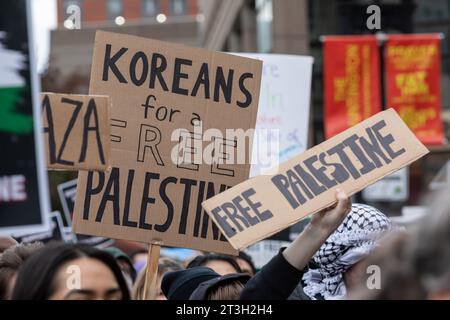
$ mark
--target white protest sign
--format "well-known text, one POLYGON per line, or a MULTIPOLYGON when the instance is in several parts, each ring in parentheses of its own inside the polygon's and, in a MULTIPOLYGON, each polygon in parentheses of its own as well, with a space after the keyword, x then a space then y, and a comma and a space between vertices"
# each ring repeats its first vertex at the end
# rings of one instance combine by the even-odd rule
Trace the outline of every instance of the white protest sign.
POLYGON ((406 201, 409 196, 409 171, 407 166, 383 178, 377 182, 367 187, 362 191, 362 195, 365 201, 406 201))
POLYGON ((297 155, 306 150, 307 144, 310 109, 310 99, 313 58, 309 56, 305 56, 274 54, 237 53, 235 54, 263 61, 263 67, 255 136, 253 145, 252 164, 250 173, 251 177, 259 175, 268 169, 297 155))

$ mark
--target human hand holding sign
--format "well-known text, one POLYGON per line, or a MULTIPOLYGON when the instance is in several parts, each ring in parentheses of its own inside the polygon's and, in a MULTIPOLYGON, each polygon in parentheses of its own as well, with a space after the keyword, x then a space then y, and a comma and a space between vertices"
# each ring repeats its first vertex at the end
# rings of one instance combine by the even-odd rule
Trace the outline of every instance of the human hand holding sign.
POLYGON ((337 202, 331 206, 320 211, 313 215, 310 223, 309 227, 319 229, 323 232, 329 235, 334 232, 343 221, 349 212, 351 208, 351 201, 345 192, 340 189, 336 189, 336 196, 337 202))
POLYGON ((292 266, 301 271, 307 264, 312 257, 331 234, 337 229, 351 209, 351 200, 344 191, 337 189, 336 194, 337 203, 313 215, 311 222, 297 238, 283 252, 284 257, 292 266))

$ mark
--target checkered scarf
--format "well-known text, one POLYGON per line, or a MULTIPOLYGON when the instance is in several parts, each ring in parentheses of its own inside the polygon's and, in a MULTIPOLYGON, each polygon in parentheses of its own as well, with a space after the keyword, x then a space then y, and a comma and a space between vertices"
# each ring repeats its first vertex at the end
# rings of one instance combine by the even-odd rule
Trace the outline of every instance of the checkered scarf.
POLYGON ((374 249, 379 239, 387 230, 391 229, 391 222, 385 215, 375 208, 367 205, 359 204, 353 204, 350 212, 339 227, 326 241, 320 248, 312 259, 313 264, 318 268, 310 268, 308 272, 303 276, 303 289, 306 294, 313 299, 319 295, 326 299, 342 299, 346 294, 346 289, 343 278, 343 275, 348 269, 359 261, 374 249))

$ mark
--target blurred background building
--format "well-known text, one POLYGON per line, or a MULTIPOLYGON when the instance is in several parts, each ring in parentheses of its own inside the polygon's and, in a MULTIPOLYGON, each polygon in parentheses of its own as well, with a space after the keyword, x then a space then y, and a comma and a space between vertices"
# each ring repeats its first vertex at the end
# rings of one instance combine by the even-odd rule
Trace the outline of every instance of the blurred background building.
MULTIPOLYGON (((366 28, 366 7, 372 3, 381 7, 381 33, 420 33, 441 32, 445 37, 442 43, 442 116, 444 121, 446 138, 450 140, 450 89, 450 40, 450 0, 381 0, 377 1, 355 0, 157 0, 58 0, 58 28, 52 32, 49 68, 43 78, 43 90, 62 92, 86 93, 88 89, 90 69, 95 30, 100 29, 115 32, 131 34, 207 48, 216 51, 277 53, 310 55, 314 57, 311 107, 310 146, 323 141, 323 80, 321 35, 333 35, 366 34, 377 32, 366 28), (67 8, 72 5, 80 8, 81 17, 79 30, 68 19, 67 8)), ((410 167, 410 199, 405 203, 389 204, 390 211, 398 211, 402 206, 416 203, 422 194, 426 193, 429 183, 450 157, 450 144, 431 147, 431 153, 410 167)))
POLYGON ((56 30, 51 32, 51 43, 49 68, 43 82, 43 89, 61 92, 68 92, 87 93, 90 73, 94 39, 96 30, 103 30, 113 32, 122 33, 175 42, 193 46, 198 44, 198 23, 199 19, 197 0, 57 0, 58 25, 56 30), (78 18, 68 13, 69 6, 79 8, 79 27, 73 22, 78 18))
MULTIPOLYGON (((199 11, 205 15, 199 31, 200 45, 209 49, 239 52, 252 52, 298 54, 312 55, 314 59, 311 106, 310 143, 314 145, 324 140, 323 121, 323 77, 321 36, 328 35, 368 34, 378 32, 369 30, 366 26, 367 15, 366 10, 368 5, 377 4, 381 9, 381 33, 443 33, 445 37, 442 42, 442 114, 447 142, 450 138, 450 90, 445 89, 450 87, 450 0, 381 0, 377 1, 355 0, 284 0, 280 1, 268 0, 199 0, 199 11)), ((410 166, 410 197, 406 203, 377 203, 378 206, 393 214, 399 214, 403 206, 417 203, 421 196, 427 193, 430 182, 450 158, 450 144, 430 148, 430 154, 410 166)), ((359 194, 356 200, 362 200, 359 194)))

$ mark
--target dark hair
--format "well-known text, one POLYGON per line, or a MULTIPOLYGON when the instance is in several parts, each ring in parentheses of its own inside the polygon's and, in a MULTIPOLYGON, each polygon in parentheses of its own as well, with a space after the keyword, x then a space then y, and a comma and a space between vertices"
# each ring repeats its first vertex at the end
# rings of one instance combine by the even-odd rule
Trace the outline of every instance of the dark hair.
POLYGON ((37 243, 25 244, 18 244, 11 247, 3 252, 0 256, 0 300, 4 300, 9 299, 11 285, 14 277, 17 272, 26 259, 43 246, 42 243, 36 242, 37 243))
POLYGON ((122 294, 122 300, 130 300, 130 295, 127 285, 120 268, 114 258, 108 253, 93 247, 87 245, 59 243, 52 243, 38 251, 23 264, 18 274, 15 287, 12 295, 12 299, 17 300, 44 300, 50 297, 54 289, 54 279, 58 271, 60 266, 67 262, 83 257, 88 257, 100 261, 111 270, 118 284, 122 294))
POLYGON ((238 258, 243 260, 247 262, 250 265, 253 275, 255 275, 257 271, 253 261, 251 257, 251 256, 246 253, 242 251, 240 251, 238 257, 238 258))
POLYGON ((211 253, 206 253, 208 254, 200 255, 196 257, 188 263, 187 268, 186 266, 187 269, 200 266, 205 266, 208 262, 213 261, 223 261, 230 264, 236 271, 236 273, 242 273, 242 271, 234 257, 229 256, 227 255, 211 253))
POLYGON ((206 300, 239 300, 241 293, 244 288, 244 284, 241 282, 236 280, 229 283, 226 283, 220 286, 218 286, 212 289, 208 294, 206 298, 206 300))

